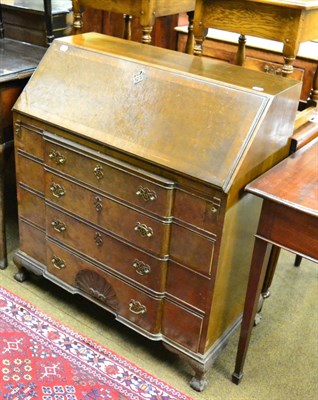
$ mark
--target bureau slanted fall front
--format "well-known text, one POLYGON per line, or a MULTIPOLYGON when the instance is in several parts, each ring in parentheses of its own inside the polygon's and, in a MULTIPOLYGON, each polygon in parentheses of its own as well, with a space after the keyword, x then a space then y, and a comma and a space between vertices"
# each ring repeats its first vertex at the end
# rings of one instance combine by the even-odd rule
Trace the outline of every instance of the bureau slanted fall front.
POLYGON ((243 191, 245 185, 287 155, 300 91, 300 83, 164 49, 91 33, 55 40, 51 46, 14 107, 16 163, 20 242, 15 261, 19 269, 15 279, 25 280, 27 270, 41 275, 73 293, 78 293, 112 312, 118 320, 151 339, 162 341, 166 347, 188 361, 195 373, 190 385, 197 390, 203 390, 206 385, 206 372, 241 320, 249 267, 260 208, 259 200, 243 191))

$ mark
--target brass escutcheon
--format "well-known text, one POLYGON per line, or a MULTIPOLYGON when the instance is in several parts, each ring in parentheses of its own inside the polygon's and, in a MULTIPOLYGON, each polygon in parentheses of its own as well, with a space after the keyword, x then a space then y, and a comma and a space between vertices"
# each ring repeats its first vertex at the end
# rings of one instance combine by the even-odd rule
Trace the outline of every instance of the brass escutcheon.
POLYGON ((133 82, 135 85, 143 81, 145 76, 145 72, 142 70, 139 71, 133 74, 133 79, 132 77, 133 82))
POLYGON ((98 232, 96 232, 94 238, 95 243, 97 246, 101 246, 103 242, 103 240, 102 235, 98 232))
POLYGON ((97 165, 94 169, 94 174, 97 180, 98 180, 102 179, 104 175, 103 171, 103 167, 99 165, 97 165))
POLYGON ((137 314, 145 314, 147 311, 146 306, 142 305, 140 302, 133 299, 132 298, 129 305, 129 309, 132 313, 137 314))
POLYGON ((103 208, 102 199, 100 197, 96 196, 95 198, 94 205, 97 212, 101 212, 103 208))

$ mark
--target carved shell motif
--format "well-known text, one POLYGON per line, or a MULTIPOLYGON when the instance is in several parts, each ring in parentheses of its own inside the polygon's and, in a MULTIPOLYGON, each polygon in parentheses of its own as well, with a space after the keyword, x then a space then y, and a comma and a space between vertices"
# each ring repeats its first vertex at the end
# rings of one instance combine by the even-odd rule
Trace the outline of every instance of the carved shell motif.
POLYGON ((113 310, 117 312, 119 304, 116 294, 114 290, 107 280, 95 272, 90 270, 81 270, 76 276, 75 280, 76 286, 84 292, 88 294, 106 305, 113 310))

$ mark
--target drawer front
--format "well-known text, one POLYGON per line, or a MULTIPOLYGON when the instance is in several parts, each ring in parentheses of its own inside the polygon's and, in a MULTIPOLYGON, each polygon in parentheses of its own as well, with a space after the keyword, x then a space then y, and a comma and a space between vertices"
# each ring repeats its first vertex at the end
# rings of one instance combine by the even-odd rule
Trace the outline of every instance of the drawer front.
POLYGON ((134 167, 122 164, 107 163, 100 159, 90 157, 90 154, 79 154, 69 149, 50 142, 46 142, 45 159, 46 164, 53 168, 77 179, 117 198, 128 202, 143 209, 161 216, 170 216, 171 212, 173 197, 173 182, 169 181, 165 181, 161 178, 157 177, 158 181, 162 181, 162 184, 156 183, 151 179, 155 175, 144 176, 140 176, 140 171, 131 169, 134 167))
POLYGON ((215 243, 215 241, 185 228, 174 223, 172 223, 171 236, 170 253, 171 259, 196 271, 209 275, 211 275, 215 243))
POLYGON ((46 225, 47 235, 73 248, 77 251, 82 253, 102 263, 116 271, 157 292, 163 292, 165 289, 167 262, 151 256, 146 253, 140 251, 135 248, 104 233, 54 208, 47 206, 46 211, 47 218, 46 225))
POLYGON ((129 241, 142 248, 159 255, 163 256, 168 254, 168 250, 170 223, 163 223, 153 218, 149 217, 121 204, 94 192, 53 174, 47 172, 46 177, 46 198, 63 208, 129 241))
POLYGON ((209 289, 211 282, 209 278, 196 272, 182 266, 172 261, 169 261, 168 274, 167 276, 166 291, 169 297, 171 296, 184 302, 186 306, 197 307, 202 313, 206 311, 208 297, 209 295, 209 289), (185 290, 188 286, 191 281, 191 290, 185 290))
POLYGON ((20 219, 19 222, 19 239, 20 237, 19 248, 20 250, 40 263, 46 265, 46 240, 45 231, 37 228, 31 225, 20 219))
POLYGON ((19 154, 16 159, 16 164, 17 184, 22 183, 35 190, 41 193, 44 193, 43 165, 40 163, 30 159, 19 154))
POLYGON ((223 208, 222 206, 224 202, 222 194, 218 192, 213 193, 211 197, 213 200, 208 200, 202 197, 180 190, 176 190, 173 214, 175 218, 182 221, 211 233, 217 233, 218 226, 221 224, 222 212, 223 208))
POLYGON ((41 135, 39 131, 34 130, 30 127, 27 127, 17 122, 15 126, 15 147, 43 161, 44 157, 44 142, 41 135))
POLYGON ((163 335, 177 343, 194 352, 198 352, 203 322, 203 317, 188 310, 180 307, 166 299, 164 300, 164 308, 162 320, 162 331, 163 335))
POLYGON ((38 226, 44 230, 45 228, 45 206, 44 197, 41 197, 19 186, 17 195, 18 197, 18 202, 19 216, 25 219, 38 226))
POLYGON ((116 314, 128 320, 132 323, 153 334, 160 333, 160 326, 162 307, 162 300, 155 299, 136 289, 78 257, 48 240, 47 245, 47 266, 48 272, 52 274, 62 281, 76 288, 112 311, 116 314))

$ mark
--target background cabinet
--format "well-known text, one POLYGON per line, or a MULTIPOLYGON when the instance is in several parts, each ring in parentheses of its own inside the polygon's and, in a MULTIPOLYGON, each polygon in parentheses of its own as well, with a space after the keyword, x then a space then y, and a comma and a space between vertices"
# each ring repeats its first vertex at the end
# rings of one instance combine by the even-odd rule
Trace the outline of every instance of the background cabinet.
MULTIPOLYGON (((43 0, 1 0, 1 4, 5 34, 9 38, 30 43, 41 46, 46 46, 47 44, 46 29, 43 0)), ((52 0, 52 19, 53 37, 59 37, 71 34, 73 18, 71 10, 72 7, 71 0, 52 0)))

